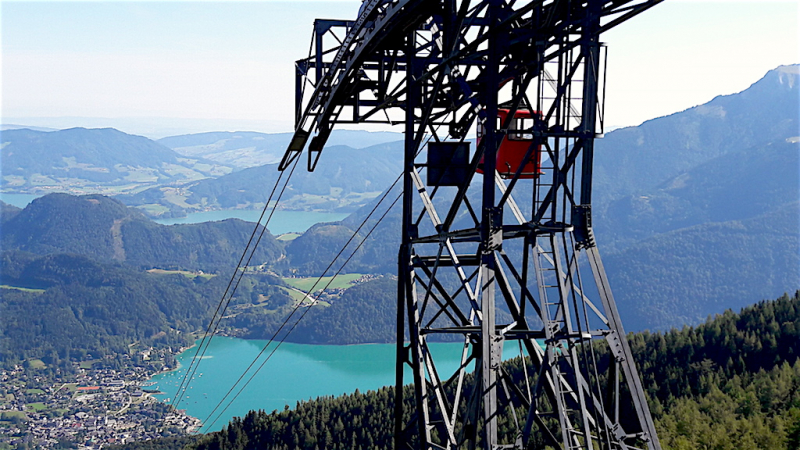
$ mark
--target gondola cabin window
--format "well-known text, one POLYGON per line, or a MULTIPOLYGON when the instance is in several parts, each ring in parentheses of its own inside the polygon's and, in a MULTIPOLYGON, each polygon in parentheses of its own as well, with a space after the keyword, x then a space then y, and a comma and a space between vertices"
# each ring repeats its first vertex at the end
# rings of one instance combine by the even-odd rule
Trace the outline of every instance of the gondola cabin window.
MULTIPOLYGON (((541 118, 541 112, 532 112, 526 109, 519 109, 515 113, 508 130, 497 151, 496 169, 502 178, 513 178, 519 167, 523 166, 519 178, 524 179, 530 179, 538 177, 541 173, 541 144, 535 146, 533 136, 533 130, 535 118, 541 118), (529 158, 524 161, 528 149, 534 145, 529 158)), ((510 111, 506 109, 498 109, 497 123, 496 128, 501 129, 510 111)), ((478 122, 477 141, 479 146, 485 131, 482 122, 478 122)), ((482 158, 477 170, 478 173, 483 173, 483 159, 482 158)))

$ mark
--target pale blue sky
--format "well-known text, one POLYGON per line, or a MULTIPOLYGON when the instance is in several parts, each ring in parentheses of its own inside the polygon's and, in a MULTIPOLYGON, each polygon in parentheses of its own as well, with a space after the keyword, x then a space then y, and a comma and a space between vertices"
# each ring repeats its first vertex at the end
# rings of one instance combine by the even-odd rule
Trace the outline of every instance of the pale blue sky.
MULTIPOLYGON (((167 118, 187 125, 194 118, 195 128, 290 131, 293 97, 293 60, 306 56, 314 17, 353 18, 361 2, 357 0, 326 1, 174 2, 28 2, 4 0, 0 4, 2 19, 2 121, 19 118, 50 117, 123 118, 167 118)), ((633 125, 707 101, 717 95, 741 91, 778 65, 800 63, 799 1, 715 1, 669 0, 603 36, 609 47, 607 125, 633 125)), ((78 119, 73 125, 96 126, 97 120, 78 119)))

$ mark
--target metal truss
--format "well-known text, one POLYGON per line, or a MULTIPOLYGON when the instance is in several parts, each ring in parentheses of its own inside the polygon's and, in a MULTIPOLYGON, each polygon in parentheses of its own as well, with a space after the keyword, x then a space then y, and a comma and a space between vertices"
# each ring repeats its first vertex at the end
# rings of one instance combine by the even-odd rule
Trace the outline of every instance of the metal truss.
POLYGON ((405 128, 402 243, 399 254, 397 399, 403 395, 404 367, 410 368, 414 389, 413 405, 396 401, 395 447, 429 449, 482 448, 661 449, 646 400, 592 233, 591 212, 593 141, 602 133, 605 56, 600 34, 662 1, 367 0, 355 21, 316 20, 310 57, 296 63, 297 85, 296 133, 279 167, 283 170, 307 148, 309 170, 313 170, 333 126, 344 123, 402 124, 405 128), (499 150, 512 135, 529 142, 523 161, 542 160, 536 175, 524 176, 524 166, 497 168, 499 150), (459 367, 445 371, 428 343, 438 340, 463 342, 459 367), (469 146, 468 131, 477 124, 483 135, 469 155, 452 149, 469 146), (522 358, 502 365, 503 351, 517 348, 522 358), (523 128, 515 122, 514 113, 525 110, 532 119, 523 128))

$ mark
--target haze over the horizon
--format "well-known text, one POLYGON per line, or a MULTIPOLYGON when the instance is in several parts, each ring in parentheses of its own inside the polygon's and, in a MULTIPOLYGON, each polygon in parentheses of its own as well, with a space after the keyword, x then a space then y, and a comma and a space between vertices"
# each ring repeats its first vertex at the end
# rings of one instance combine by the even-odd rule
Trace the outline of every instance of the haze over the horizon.
MULTIPOLYGON (((54 128, 83 127, 114 127, 127 132, 155 137, 213 130, 291 131, 294 98, 293 61, 306 55, 314 17, 353 18, 361 2, 354 0, 331 1, 175 2, 2 2, 2 122, 54 128)), ((628 126, 704 103, 716 96, 739 92, 779 65, 800 63, 799 1, 708 1, 675 0, 663 3, 605 34, 603 40, 609 45, 606 125, 628 126)))

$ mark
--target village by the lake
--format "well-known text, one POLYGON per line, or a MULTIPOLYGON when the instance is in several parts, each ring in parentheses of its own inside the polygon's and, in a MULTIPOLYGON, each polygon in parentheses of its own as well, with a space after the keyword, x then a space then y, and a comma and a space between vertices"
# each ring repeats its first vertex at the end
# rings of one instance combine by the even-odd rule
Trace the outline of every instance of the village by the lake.
POLYGON ((120 360, 100 360, 88 361, 75 365, 73 374, 62 374, 60 369, 47 376, 46 365, 42 360, 26 361, 24 365, 17 365, 11 370, 0 371, 0 418, 11 423, 10 427, 0 427, 0 448, 64 448, 97 449, 112 445, 167 436, 184 435, 197 431, 199 420, 185 414, 185 410, 174 410, 152 396, 159 392, 151 388, 153 383, 147 381, 153 374, 174 369, 173 349, 159 349, 147 348, 133 355, 123 355, 120 360))

